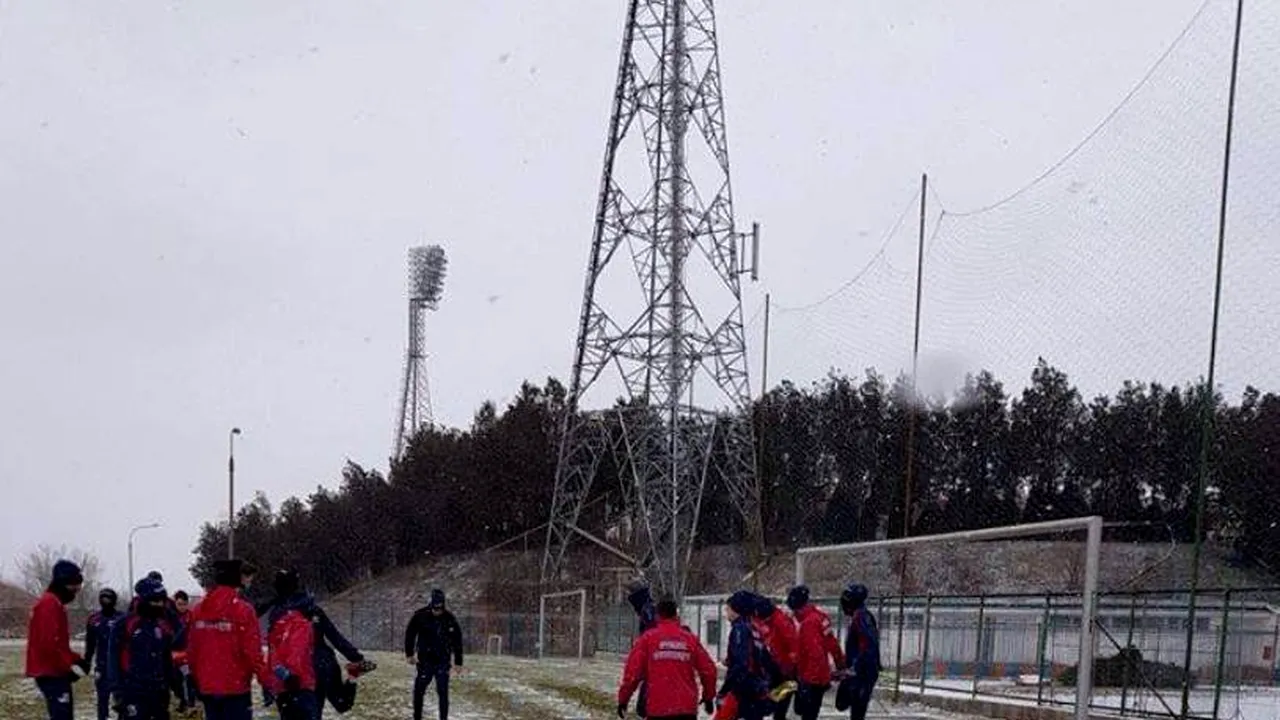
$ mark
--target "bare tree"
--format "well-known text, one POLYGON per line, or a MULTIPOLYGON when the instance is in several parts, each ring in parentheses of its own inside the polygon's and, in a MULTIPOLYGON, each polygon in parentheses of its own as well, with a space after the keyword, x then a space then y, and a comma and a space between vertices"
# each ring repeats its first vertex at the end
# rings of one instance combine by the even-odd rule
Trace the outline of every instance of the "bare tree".
POLYGON ((64 545, 56 548, 42 544, 26 555, 17 559, 16 568, 23 589, 33 595, 40 595, 51 582, 53 565, 59 560, 64 559, 72 561, 80 567, 84 578, 84 584, 76 604, 87 608, 89 600, 95 597, 100 584, 102 568, 99 558, 93 553, 77 548, 69 548, 64 545))

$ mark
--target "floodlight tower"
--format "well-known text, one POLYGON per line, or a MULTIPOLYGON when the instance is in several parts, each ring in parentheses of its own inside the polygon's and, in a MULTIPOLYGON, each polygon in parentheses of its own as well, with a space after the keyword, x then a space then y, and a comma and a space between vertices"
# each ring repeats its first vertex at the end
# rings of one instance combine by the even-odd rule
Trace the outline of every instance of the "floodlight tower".
POLYGON ((393 457, 400 459, 410 440, 423 427, 432 423, 432 414, 426 365, 425 336, 425 320, 428 312, 437 309, 442 293, 447 261, 444 251, 439 245, 410 248, 408 255, 408 312, 409 328, 397 431, 395 439, 393 457))
POLYGON ((552 510, 542 568, 543 585, 557 584, 571 539, 580 535, 633 563, 665 593, 681 597, 707 482, 721 483, 745 521, 749 539, 759 534, 759 504, 741 301, 741 275, 757 272, 758 225, 745 235, 735 229, 713 3, 709 0, 631 0, 628 8, 569 391, 569 410, 562 432, 552 510), (603 458, 610 456, 621 474, 629 512, 640 531, 640 548, 632 554, 612 547, 577 524, 603 458), (742 263, 750 242, 750 263, 742 263))

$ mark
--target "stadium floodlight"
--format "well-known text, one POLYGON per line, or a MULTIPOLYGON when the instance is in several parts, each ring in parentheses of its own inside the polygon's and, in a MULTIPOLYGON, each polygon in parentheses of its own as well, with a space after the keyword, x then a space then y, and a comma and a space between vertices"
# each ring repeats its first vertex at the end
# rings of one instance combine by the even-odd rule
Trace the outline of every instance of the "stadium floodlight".
POLYGON ((1075 719, 1088 720, 1093 692, 1093 666, 1095 651, 1095 615, 1097 605, 1099 566, 1103 520, 1099 515, 1059 520, 913 537, 800 548, 796 551, 795 584, 804 584, 808 560, 816 556, 846 554, 856 551, 885 550, 914 546, 953 542, 974 542, 1033 537, 1047 534, 1085 530, 1086 534, 1083 580, 1081 590, 1080 631, 1075 719))
POLYGON ((437 245, 410 248, 409 254, 409 286, 412 301, 424 304, 432 309, 436 307, 442 295, 447 266, 447 259, 443 248, 437 245))

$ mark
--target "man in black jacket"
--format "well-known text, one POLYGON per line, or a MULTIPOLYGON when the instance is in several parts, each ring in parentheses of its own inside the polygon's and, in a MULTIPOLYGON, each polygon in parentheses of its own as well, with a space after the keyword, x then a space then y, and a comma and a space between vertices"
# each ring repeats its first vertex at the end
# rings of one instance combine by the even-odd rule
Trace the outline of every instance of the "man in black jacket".
POLYGON ((437 688, 440 720, 448 720, 448 682, 452 666, 462 667, 463 662, 461 629, 455 617, 445 608, 445 595, 442 590, 436 589, 431 592, 430 605, 415 612, 406 629, 404 647, 407 661, 418 668, 413 690, 414 720, 422 720, 423 702, 426 689, 434 679, 437 688))

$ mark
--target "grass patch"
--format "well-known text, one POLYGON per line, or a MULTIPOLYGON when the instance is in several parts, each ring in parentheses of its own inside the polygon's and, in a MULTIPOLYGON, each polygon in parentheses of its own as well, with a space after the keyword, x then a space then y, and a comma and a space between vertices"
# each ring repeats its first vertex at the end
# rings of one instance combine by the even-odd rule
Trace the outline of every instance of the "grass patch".
POLYGON ((551 709, 531 702, 521 702, 511 695, 496 689, 483 681, 469 678, 457 683, 460 691, 473 703, 493 712, 496 718, 519 718, 523 720, 563 720, 562 716, 551 709))
POLYGON ((616 697, 599 690, 578 685, 566 684, 548 680, 537 680, 529 684, 533 688, 553 694, 578 704, 585 708, 595 711, 599 711, 607 714, 615 712, 617 707, 616 697))

